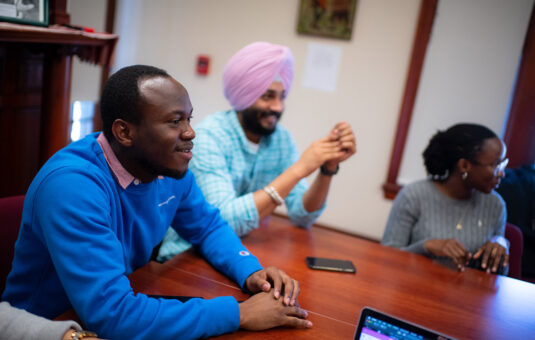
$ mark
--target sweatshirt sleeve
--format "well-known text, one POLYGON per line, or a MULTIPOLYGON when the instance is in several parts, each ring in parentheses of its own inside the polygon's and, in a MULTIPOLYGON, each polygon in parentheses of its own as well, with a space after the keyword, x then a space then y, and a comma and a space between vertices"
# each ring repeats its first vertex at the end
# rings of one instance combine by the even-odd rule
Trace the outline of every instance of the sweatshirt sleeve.
POLYGON ((262 268, 258 260, 245 248, 236 234, 229 225, 220 215, 218 209, 210 204, 205 200, 202 192, 197 185, 193 176, 191 176, 190 187, 183 191, 187 194, 182 198, 181 203, 174 220, 172 224, 179 234, 189 242, 198 247, 206 259, 217 269, 229 277, 235 280, 242 288, 248 276, 262 268))
POLYGON ((24 310, 13 307, 7 302, 0 302, 0 334, 2 339, 14 339, 37 340, 61 340, 64 334, 70 329, 81 330, 79 324, 73 321, 52 321, 47 319, 30 313, 24 310))
POLYGON ((392 247, 420 254, 427 254, 427 251, 424 245, 426 240, 423 240, 410 244, 412 230, 418 219, 419 215, 419 208, 415 201, 415 198, 410 196, 406 188, 403 188, 398 194, 395 199, 392 206, 383 235, 381 242, 381 244, 392 247))
MULTIPOLYGON (((35 205, 42 227, 42 237, 47 246, 59 279, 74 309, 87 328, 95 331, 103 338, 137 339, 204 338, 234 331, 239 328, 239 309, 237 301, 232 297, 220 297, 208 300, 200 299, 192 299, 184 303, 174 300, 150 298, 143 294, 134 294, 128 278, 128 254, 114 232, 114 216, 110 216, 111 195, 106 187, 98 185, 98 180, 90 175, 73 172, 65 172, 46 181, 36 194, 41 202, 54 202, 54 204, 35 205), (61 188, 61 199, 57 199, 57 188, 61 188), (69 186, 61 185, 65 183, 73 183, 69 186)), ((229 272, 241 280, 250 267, 243 269, 235 268, 229 272)), ((232 250, 238 248, 237 242, 233 242, 232 250)), ((213 241, 220 245, 224 241, 213 241)))
POLYGON ((495 211, 497 211, 498 212, 494 224, 494 236, 500 236, 504 237, 505 233, 505 228, 507 217, 506 205, 503 199, 500 195, 494 192, 492 193, 496 199, 496 206, 495 211))
POLYGON ((493 233, 491 240, 493 242, 497 242, 501 244, 505 248, 509 250, 510 244, 509 240, 505 239, 505 232, 507 217, 507 213, 504 201, 500 195, 493 192, 492 195, 494 195, 496 203, 495 202, 496 207, 495 207, 494 211, 496 211, 496 218, 494 222, 493 233))

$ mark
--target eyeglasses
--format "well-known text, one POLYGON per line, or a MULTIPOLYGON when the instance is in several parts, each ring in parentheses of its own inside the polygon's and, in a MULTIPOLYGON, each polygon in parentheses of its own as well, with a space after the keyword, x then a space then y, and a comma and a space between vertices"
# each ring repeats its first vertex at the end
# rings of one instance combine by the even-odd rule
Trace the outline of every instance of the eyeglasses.
POLYGON ((474 163, 483 166, 487 166, 492 168, 494 172, 495 175, 501 172, 503 172, 508 164, 509 160, 508 157, 497 163, 487 164, 482 164, 476 161, 472 163, 474 163))

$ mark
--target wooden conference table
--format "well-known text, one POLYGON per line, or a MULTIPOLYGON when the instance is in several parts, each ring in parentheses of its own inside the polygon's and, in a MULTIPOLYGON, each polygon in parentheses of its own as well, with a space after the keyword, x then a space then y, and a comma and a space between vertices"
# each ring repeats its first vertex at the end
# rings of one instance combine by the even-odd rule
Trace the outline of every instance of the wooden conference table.
MULTIPOLYGON (((299 299, 300 305, 309 312, 309 318, 314 324, 313 328, 305 330, 280 328, 261 332, 240 331, 219 337, 223 339, 278 339, 353 339, 361 308, 368 306, 460 339, 535 339, 535 285, 506 277, 486 274, 480 271, 469 269, 462 273, 445 267, 422 256, 382 246, 376 243, 331 230, 315 226, 307 231, 293 226, 284 218, 272 216, 267 223, 243 238, 243 242, 250 251, 258 257, 263 266, 275 266, 285 271, 300 282, 301 292, 299 299), (305 256, 312 256, 349 259, 356 265, 357 273, 353 274, 311 270, 305 264, 305 256)), ((230 295, 242 301, 248 297, 231 281, 211 267, 207 262, 192 251, 187 251, 162 264, 151 262, 130 275, 134 291, 149 294, 195 296, 210 298, 225 295, 230 295)))

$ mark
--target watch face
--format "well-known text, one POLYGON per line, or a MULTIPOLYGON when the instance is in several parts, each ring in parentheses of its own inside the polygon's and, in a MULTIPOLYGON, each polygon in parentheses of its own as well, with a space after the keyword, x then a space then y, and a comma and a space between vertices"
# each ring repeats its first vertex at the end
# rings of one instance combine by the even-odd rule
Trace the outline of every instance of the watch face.
POLYGON ((93 337, 98 337, 98 335, 96 333, 88 331, 83 330, 81 331, 76 331, 72 332, 71 339, 72 340, 80 340, 84 338, 93 337))

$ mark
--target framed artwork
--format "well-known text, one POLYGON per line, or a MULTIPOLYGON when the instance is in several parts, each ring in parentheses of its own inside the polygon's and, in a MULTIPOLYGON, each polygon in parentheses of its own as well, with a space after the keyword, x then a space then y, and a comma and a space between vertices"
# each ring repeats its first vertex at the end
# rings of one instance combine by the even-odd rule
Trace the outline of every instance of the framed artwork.
POLYGON ((357 0, 300 0, 299 5, 299 17, 297 23, 297 33, 314 35, 347 40, 351 39, 351 34, 353 30, 353 20, 355 16, 355 9, 357 6, 357 0))
POLYGON ((48 0, 0 0, 0 21, 6 21, 16 23, 43 26, 48 26, 48 0))
POLYGON ((321 36, 350 40, 351 38, 354 18, 357 0, 300 0, 297 29, 298 33, 321 36))

